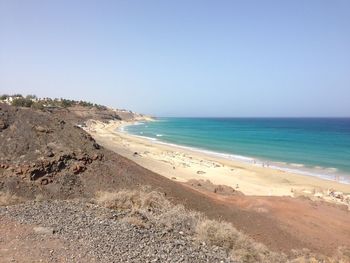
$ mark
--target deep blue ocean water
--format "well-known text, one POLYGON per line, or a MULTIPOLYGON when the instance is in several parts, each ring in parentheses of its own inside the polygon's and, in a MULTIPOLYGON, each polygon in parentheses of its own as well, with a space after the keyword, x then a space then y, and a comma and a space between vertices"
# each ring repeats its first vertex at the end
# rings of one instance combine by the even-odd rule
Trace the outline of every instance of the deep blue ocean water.
POLYGON ((239 159, 259 165, 266 165, 316 176, 350 182, 350 118, 160 118, 155 122, 142 122, 137 125, 131 125, 124 128, 128 133, 140 136, 148 137, 161 142, 175 144, 212 152, 212 154, 224 154, 223 156, 228 158, 239 159))

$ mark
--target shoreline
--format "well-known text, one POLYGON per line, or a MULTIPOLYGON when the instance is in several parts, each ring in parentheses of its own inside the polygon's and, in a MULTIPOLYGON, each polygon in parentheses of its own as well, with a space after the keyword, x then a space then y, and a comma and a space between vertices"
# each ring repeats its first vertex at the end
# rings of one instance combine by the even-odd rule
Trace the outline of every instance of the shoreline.
POLYGON ((143 139, 152 141, 159 144, 163 145, 167 145, 171 147, 175 147, 200 153, 214 157, 223 158, 229 160, 247 163, 255 166, 271 168, 277 170, 306 176, 310 176, 326 180, 333 181, 338 183, 350 185, 350 174, 346 174, 343 172, 339 172, 338 168, 332 167, 323 167, 319 165, 314 165, 314 166, 301 163, 296 163, 284 161, 270 160, 263 157, 256 157, 231 153, 227 153, 203 148, 194 146, 190 146, 178 144, 171 142, 162 141, 161 138, 164 135, 156 135, 160 139, 152 137, 130 133, 123 128, 129 126, 140 125, 151 120, 148 119, 146 120, 138 120, 131 123, 129 122, 122 125, 118 128, 118 132, 120 132, 143 139))
MULTIPOLYGON (((195 152, 202 154, 208 155, 214 158, 216 157, 239 162, 243 162, 251 165, 264 168, 264 167, 285 172, 293 173, 306 176, 310 176, 322 179, 339 183, 344 184, 350 185, 350 180, 350 176, 340 173, 339 175, 335 174, 326 174, 321 172, 319 173, 312 171, 312 168, 307 166, 303 164, 295 163, 290 163, 279 161, 273 161, 260 158, 229 153, 217 152, 203 148, 181 145, 174 143, 167 142, 154 138, 130 133, 124 130, 125 126, 139 125, 135 124, 128 123, 119 127, 117 132, 121 132, 135 137, 151 141, 157 144, 178 148, 195 152), (349 180, 344 179, 349 177, 349 180), (338 179, 332 179, 334 178, 340 178, 338 179)), ((329 170, 333 169, 337 170, 338 169, 333 167, 327 168, 319 166, 315 166, 322 170, 329 170)))
POLYGON ((278 169, 274 167, 264 167, 240 160, 227 158, 185 146, 170 144, 160 141, 152 140, 151 138, 133 135, 123 131, 123 127, 143 120, 137 120, 134 122, 114 121, 107 124, 95 121, 89 121, 87 130, 99 143, 148 169, 172 180, 184 183, 192 179, 197 179, 210 180, 212 183, 230 186, 246 195, 269 196, 299 196, 301 195, 338 203, 338 201, 332 194, 332 192, 340 193, 350 197, 350 185, 331 180, 278 169))

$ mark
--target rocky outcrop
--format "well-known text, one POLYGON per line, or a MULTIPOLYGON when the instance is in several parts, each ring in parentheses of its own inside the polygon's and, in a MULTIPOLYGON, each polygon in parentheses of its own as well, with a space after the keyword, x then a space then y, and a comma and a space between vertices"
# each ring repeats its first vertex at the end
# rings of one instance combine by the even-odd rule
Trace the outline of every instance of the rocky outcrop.
POLYGON ((105 150, 87 133, 82 129, 70 121, 65 119, 61 116, 53 113, 24 108, 18 108, 6 105, 1 105, 0 110, 0 191, 23 191, 27 195, 47 190, 49 194, 55 196, 60 195, 66 191, 73 194, 81 194, 83 190, 75 189, 78 182, 82 187, 80 176, 84 176, 87 172, 91 177, 91 173, 98 174, 98 168, 104 162, 105 150))
MULTIPOLYGON (((48 157, 55 157, 53 158, 45 158, 29 163, 19 163, 19 164, 0 162, 0 168, 7 170, 2 172, 2 176, 10 176, 14 174, 21 176, 22 179, 27 179, 33 181, 35 181, 43 177, 53 177, 62 171, 71 172, 75 174, 79 174, 84 172, 88 167, 91 164, 95 161, 102 161, 104 156, 103 153, 96 153, 91 156, 85 153, 79 155, 74 152, 70 153, 65 153, 56 155, 52 152, 48 152, 50 153, 48 157)), ((53 181, 50 179, 45 185, 53 181)))

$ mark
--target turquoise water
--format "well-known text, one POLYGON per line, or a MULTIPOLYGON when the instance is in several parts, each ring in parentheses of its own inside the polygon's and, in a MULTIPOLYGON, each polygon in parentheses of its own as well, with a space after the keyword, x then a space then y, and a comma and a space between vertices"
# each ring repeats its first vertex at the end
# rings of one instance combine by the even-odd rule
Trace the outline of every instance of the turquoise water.
POLYGON ((151 138, 160 142, 175 144, 203 150, 229 158, 242 160, 258 165, 267 165, 281 169, 332 179, 338 179, 344 182, 350 182, 350 118, 161 118, 154 122, 146 122, 124 127, 125 131, 132 134, 151 138))

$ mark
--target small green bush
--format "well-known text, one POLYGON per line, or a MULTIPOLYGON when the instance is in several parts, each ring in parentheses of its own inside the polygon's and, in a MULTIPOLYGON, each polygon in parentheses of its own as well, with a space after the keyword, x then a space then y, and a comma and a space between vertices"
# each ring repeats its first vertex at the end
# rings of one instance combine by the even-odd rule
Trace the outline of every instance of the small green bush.
POLYGON ((14 106, 23 107, 31 107, 33 105, 33 101, 32 100, 21 97, 20 97, 18 98, 17 98, 12 101, 12 105, 14 106))
POLYGON ((26 99, 31 100, 36 100, 37 98, 37 96, 35 95, 30 95, 30 94, 26 96, 26 99))
POLYGON ((65 99, 61 99, 61 106, 65 108, 70 107, 74 105, 74 101, 72 100, 65 99))
POLYGON ((34 102, 31 107, 38 110, 42 110, 46 107, 44 107, 44 103, 41 101, 37 101, 39 102, 34 102))
POLYGON ((6 100, 9 96, 10 95, 4 94, 0 96, 0 100, 6 100))

